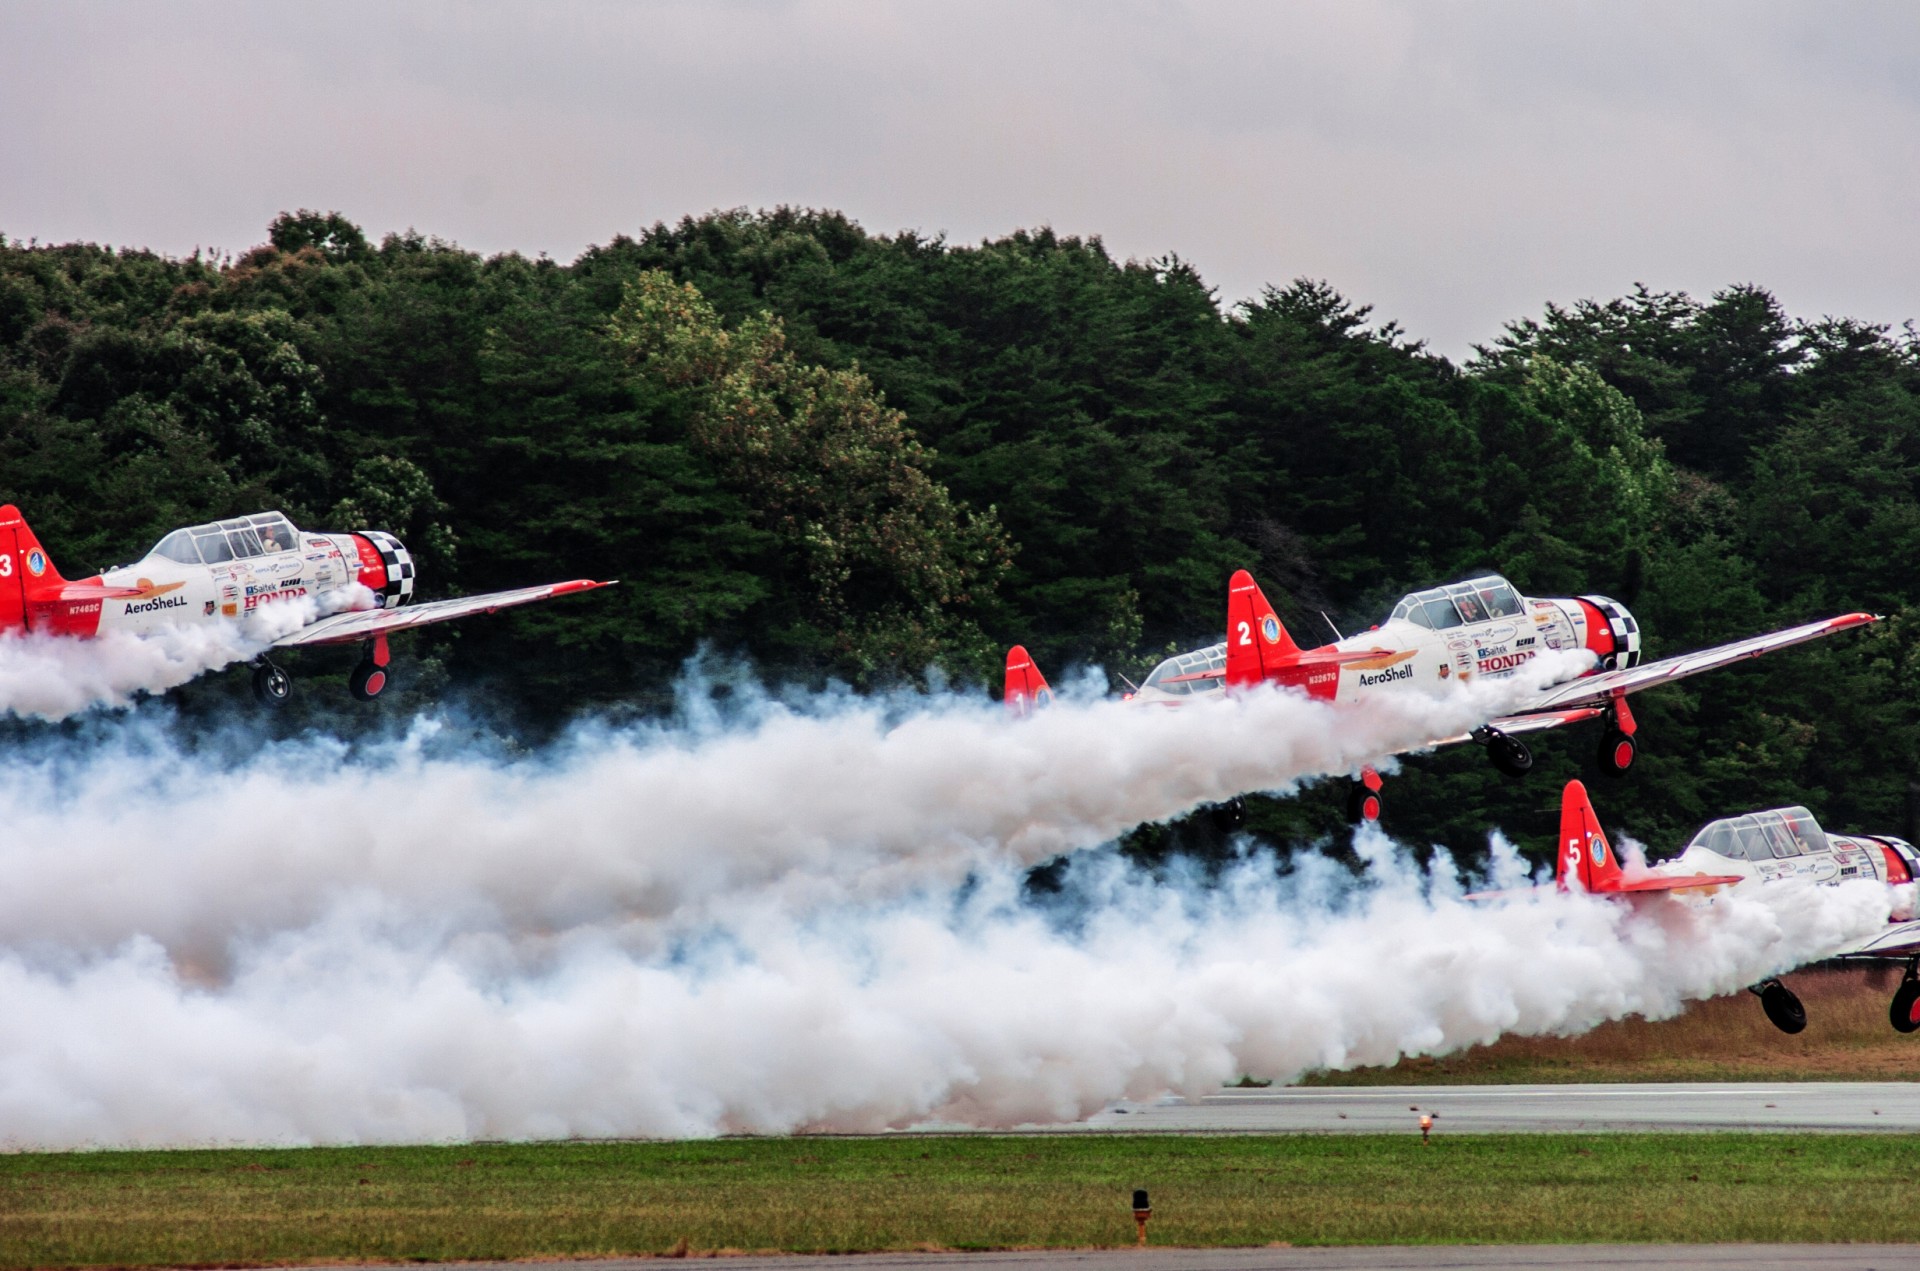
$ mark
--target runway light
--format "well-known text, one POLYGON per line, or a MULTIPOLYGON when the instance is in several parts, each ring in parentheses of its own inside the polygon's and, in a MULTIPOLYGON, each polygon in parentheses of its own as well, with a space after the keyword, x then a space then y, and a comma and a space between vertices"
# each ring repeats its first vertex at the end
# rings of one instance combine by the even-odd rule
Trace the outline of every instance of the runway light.
POLYGON ((1433 1116, 1428 1113, 1422 1113, 1419 1119, 1419 1124, 1423 1145, 1427 1145, 1430 1141, 1430 1134, 1433 1123, 1433 1116))
POLYGON ((1139 1247, 1145 1247, 1147 1242, 1147 1224, 1152 1214, 1147 1189, 1136 1189, 1133 1193, 1133 1214, 1137 1228, 1139 1247))

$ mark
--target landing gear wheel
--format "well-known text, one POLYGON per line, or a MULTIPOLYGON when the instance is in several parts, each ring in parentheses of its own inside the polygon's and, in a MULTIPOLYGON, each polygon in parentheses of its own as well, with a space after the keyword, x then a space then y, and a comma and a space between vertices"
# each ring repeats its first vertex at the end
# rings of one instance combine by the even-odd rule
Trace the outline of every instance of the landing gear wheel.
POLYGON ((1493 732, 1487 742, 1489 758, 1498 771, 1509 777, 1517 779, 1526 776, 1533 766, 1533 758, 1528 747, 1518 739, 1503 733, 1493 732))
POLYGON ((251 684, 253 693, 257 701, 264 706, 277 708, 285 703, 291 695, 292 685, 290 675, 271 661, 263 660, 254 668, 251 684))
POLYGON ((1807 1021, 1806 1011, 1799 998, 1779 980, 1768 980, 1755 989, 1760 998, 1762 1007, 1768 1019, 1783 1033, 1798 1034, 1805 1029, 1807 1021))
POLYGON ((369 659, 361 662, 350 674, 348 683, 351 695, 359 701, 372 701, 387 687, 389 680, 388 670, 369 659))
POLYGON ((1896 1031, 1906 1034, 1920 1030, 1920 980, 1906 979, 1894 995, 1889 1009, 1890 1023, 1896 1031))
POLYGON ((1377 823, 1381 817, 1383 804, 1381 794, 1361 782, 1354 782, 1350 790, 1347 803, 1347 816, 1349 823, 1357 825, 1368 822, 1377 823))
POLYGON ((1608 731, 1601 741, 1598 754, 1599 767, 1602 773, 1615 777, 1624 776, 1633 764, 1637 751, 1634 739, 1616 729, 1608 731))

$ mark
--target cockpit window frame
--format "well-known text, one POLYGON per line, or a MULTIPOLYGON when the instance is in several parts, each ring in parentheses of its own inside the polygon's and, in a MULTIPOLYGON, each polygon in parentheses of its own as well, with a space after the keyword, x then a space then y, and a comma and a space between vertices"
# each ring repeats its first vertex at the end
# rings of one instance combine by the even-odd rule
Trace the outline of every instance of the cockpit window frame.
POLYGON ((147 558, 157 556, 182 564, 220 564, 298 550, 298 530, 284 514, 276 510, 252 514, 174 530, 147 552, 147 558), (280 546, 270 551, 261 541, 260 530, 271 528, 280 546), (177 539, 191 543, 193 558, 187 560, 170 552, 180 549, 177 539), (173 549, 165 550, 168 544, 175 544, 173 549))
POLYGON ((1393 607, 1392 616, 1435 631, 1445 631, 1458 627, 1523 617, 1525 613, 1524 599, 1516 588, 1501 575, 1487 575, 1407 594, 1393 607))

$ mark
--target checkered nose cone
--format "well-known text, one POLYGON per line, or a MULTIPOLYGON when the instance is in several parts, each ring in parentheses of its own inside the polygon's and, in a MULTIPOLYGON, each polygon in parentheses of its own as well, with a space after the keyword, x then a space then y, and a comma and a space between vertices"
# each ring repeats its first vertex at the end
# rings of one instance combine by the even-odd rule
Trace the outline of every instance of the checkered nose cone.
POLYGON ((386 569, 386 584, 379 590, 377 598, 380 608, 393 608, 406 603, 413 595, 416 570, 413 557, 397 538, 380 531, 365 531, 364 536, 379 552, 386 569))
POLYGON ((1641 635, 1637 622, 1624 605, 1607 597, 1595 595, 1582 598, 1594 605, 1605 617, 1614 638, 1616 651, 1613 661, 1614 668, 1623 669, 1638 665, 1642 658, 1641 635))

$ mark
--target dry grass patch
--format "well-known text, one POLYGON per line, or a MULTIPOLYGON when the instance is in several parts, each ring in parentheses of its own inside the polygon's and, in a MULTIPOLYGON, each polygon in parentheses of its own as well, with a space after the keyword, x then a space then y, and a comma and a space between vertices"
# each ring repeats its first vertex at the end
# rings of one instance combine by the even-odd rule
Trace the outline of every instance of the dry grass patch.
POLYGON ((1312 1074, 1300 1084, 1325 1085, 1663 1081, 1910 1080, 1920 1076, 1920 1034, 1900 1035, 1888 1024, 1888 1005, 1899 978, 1897 969, 1846 968, 1805 971, 1782 978, 1802 999, 1810 1016, 1807 1030, 1791 1037, 1768 1023, 1755 997, 1745 992, 1691 1004, 1680 1017, 1655 1023, 1639 1018, 1611 1022, 1575 1038, 1509 1036, 1444 1058, 1410 1058, 1390 1067, 1312 1074))

